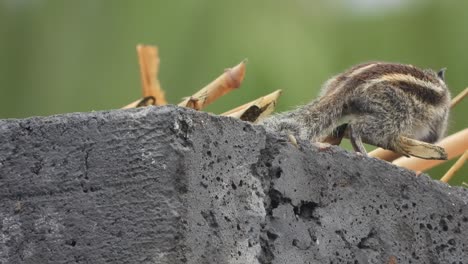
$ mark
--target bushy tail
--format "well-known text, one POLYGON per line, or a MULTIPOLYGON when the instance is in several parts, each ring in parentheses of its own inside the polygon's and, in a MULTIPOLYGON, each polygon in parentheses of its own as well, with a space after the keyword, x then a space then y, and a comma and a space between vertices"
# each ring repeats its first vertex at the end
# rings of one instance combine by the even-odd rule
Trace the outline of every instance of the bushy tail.
POLYGON ((343 103, 337 103, 338 100, 328 97, 321 97, 304 106, 301 106, 294 110, 274 115, 262 121, 260 124, 264 126, 267 130, 287 134, 295 135, 304 140, 316 140, 331 133, 333 129, 342 124, 343 114, 343 103))

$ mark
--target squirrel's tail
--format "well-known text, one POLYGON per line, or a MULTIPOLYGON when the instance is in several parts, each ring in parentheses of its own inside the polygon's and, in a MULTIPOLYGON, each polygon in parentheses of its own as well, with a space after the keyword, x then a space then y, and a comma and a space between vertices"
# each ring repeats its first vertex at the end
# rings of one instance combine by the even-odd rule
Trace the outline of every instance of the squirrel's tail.
POLYGON ((336 100, 330 97, 321 97, 308 104, 291 111, 277 114, 263 120, 260 124, 264 126, 267 130, 287 134, 291 134, 305 140, 310 140, 315 141, 330 134, 337 127, 345 123, 343 114, 344 106, 336 100))

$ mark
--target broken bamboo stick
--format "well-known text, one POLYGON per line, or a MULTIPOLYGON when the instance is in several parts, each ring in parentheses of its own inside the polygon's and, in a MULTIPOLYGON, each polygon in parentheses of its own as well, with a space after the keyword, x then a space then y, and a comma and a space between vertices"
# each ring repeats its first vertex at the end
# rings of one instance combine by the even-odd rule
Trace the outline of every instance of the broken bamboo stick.
POLYGON ((165 97, 164 92, 161 87, 158 77, 159 71, 160 60, 157 47, 148 45, 137 45, 137 52, 140 69, 140 74, 142 85, 142 93, 144 98, 151 96, 155 99, 154 105, 163 105, 167 104, 165 97))
POLYGON ((468 150, 465 151, 465 152, 455 163, 446 173, 440 180, 441 181, 446 183, 452 179, 452 178, 459 169, 463 166, 465 162, 468 158, 468 150))
POLYGON ((248 121, 254 123, 255 123, 263 119, 272 113, 276 107, 277 101, 282 92, 280 89, 276 91, 267 95, 235 108, 220 115, 228 116, 240 119, 244 121, 248 121))
POLYGON ((184 99, 181 103, 177 104, 180 106, 192 108, 196 110, 200 110, 220 97, 240 86, 244 78, 246 69, 246 61, 244 60, 233 68, 225 70, 226 71, 213 81, 197 92, 193 95, 184 99))

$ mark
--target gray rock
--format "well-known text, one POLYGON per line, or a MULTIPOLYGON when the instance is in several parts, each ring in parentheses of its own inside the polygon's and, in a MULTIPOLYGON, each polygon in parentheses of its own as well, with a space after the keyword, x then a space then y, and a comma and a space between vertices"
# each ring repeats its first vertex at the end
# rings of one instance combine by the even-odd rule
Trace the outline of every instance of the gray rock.
POLYGON ((298 149, 277 135, 266 133, 263 128, 229 118, 214 116, 172 106, 64 115, 50 117, 0 121, 0 263, 296 263, 388 263, 392 256, 400 263, 468 263, 468 191, 460 187, 452 187, 378 160, 357 155, 335 147, 323 149, 302 141, 298 149))

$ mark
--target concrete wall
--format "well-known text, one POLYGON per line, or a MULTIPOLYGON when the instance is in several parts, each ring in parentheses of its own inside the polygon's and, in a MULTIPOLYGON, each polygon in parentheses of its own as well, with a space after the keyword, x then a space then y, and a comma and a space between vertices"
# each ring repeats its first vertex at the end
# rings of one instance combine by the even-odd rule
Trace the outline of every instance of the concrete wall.
POLYGON ((306 142, 300 142, 300 148, 296 148, 277 135, 268 134, 260 127, 236 120, 169 106, 165 107, 63 115, 50 117, 0 121, 0 263, 298 263, 387 263, 394 257, 398 263, 468 263, 468 190, 457 187, 452 187, 383 162, 344 151, 338 147, 320 149, 306 142))

